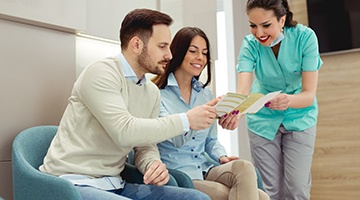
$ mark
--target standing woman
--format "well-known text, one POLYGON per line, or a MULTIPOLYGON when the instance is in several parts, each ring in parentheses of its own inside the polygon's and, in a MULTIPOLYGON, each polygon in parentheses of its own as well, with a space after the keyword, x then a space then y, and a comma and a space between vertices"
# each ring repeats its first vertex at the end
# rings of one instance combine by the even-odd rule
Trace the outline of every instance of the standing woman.
MULTIPOLYGON (((227 156, 225 149, 218 141, 215 124, 212 124, 209 128, 197 131, 191 130, 184 134, 164 141, 158 144, 161 160, 166 164, 167 168, 176 169, 188 174, 193 181, 195 188, 209 195, 211 199, 218 200, 226 199, 233 200, 268 200, 269 196, 257 188, 256 175, 253 164, 247 160, 242 160, 235 156, 227 156), (206 154, 217 162, 216 166, 207 158, 206 154)), ((158 76, 153 80, 160 89, 161 95, 161 112, 162 116, 184 112, 196 106, 202 105, 213 99, 211 92, 206 86, 211 82, 211 67, 210 44, 208 39, 204 32, 200 29, 195 27, 184 27, 176 33, 171 43, 170 48, 173 58, 168 64, 164 74, 158 76), (201 73, 206 67, 208 76, 205 85, 198 80, 201 73)), ((239 117, 235 111, 234 113, 223 116, 218 123, 224 128, 229 129, 233 129, 237 128, 239 121, 239 117)))
POLYGON ((280 94, 268 102, 257 114, 247 115, 247 125, 250 139, 251 151, 255 166, 259 169, 263 179, 265 189, 272 200, 301 200, 309 200, 311 184, 311 166, 316 134, 316 127, 318 112, 318 107, 316 99, 316 91, 318 79, 318 71, 322 64, 318 49, 317 38, 313 30, 293 20, 293 14, 290 10, 287 0, 247 0, 247 9, 251 34, 244 38, 238 58, 238 83, 237 92, 244 94, 259 92, 264 94, 281 90, 280 94), (253 82, 253 72, 256 78, 253 82))

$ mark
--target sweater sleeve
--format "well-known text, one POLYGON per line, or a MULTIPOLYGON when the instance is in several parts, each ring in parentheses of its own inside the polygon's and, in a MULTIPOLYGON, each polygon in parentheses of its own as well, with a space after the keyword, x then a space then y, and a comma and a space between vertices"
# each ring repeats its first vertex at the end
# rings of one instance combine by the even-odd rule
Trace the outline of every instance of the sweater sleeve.
POLYGON ((153 161, 157 160, 161 162, 161 161, 157 145, 147 145, 149 146, 139 147, 135 147, 134 150, 135 154, 134 155, 134 159, 136 168, 143 174, 144 174, 153 161))
MULTIPOLYGON (((156 160, 161 161, 158 149, 156 144, 152 145, 151 145, 140 147, 135 147, 134 150, 134 163, 137 169, 144 175, 146 171, 151 164, 156 160)), ((158 96, 157 100, 158 101, 154 104, 159 106, 154 106, 150 118, 157 118, 159 115, 160 109, 160 96, 158 96)))
MULTIPOLYGON (((96 63, 89 67, 83 75, 78 83, 77 89, 81 100, 86 106, 109 135, 117 145, 122 147, 145 146, 150 144, 154 144, 183 133, 182 121, 178 115, 172 115, 161 118, 138 118, 131 115, 128 110, 121 92, 124 88, 124 84, 126 84, 125 78, 118 69, 114 61, 107 60, 96 63)), ((144 105, 146 105, 146 99, 144 99, 144 105)), ((158 91, 155 95, 160 95, 158 91)), ((159 112, 155 110, 154 113, 159 112)))

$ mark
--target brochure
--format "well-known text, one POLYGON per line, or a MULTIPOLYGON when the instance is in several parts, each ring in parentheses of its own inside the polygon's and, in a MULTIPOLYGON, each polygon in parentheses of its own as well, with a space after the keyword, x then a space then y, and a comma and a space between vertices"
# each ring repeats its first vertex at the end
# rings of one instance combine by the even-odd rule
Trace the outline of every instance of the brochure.
POLYGON ((249 95, 245 95, 237 93, 228 92, 215 106, 216 109, 219 117, 234 110, 239 110, 239 114, 253 114, 259 111, 264 105, 267 102, 273 98, 281 92, 282 91, 275 91, 277 92, 272 92, 265 95, 260 93, 253 93, 249 95))

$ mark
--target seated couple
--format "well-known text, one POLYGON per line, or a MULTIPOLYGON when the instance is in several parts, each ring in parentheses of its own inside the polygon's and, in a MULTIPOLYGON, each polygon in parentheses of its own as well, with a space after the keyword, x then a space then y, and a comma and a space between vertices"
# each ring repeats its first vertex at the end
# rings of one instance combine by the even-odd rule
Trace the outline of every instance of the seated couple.
MULTIPOLYGON (((66 179, 72 183, 84 199, 111 199, 201 200, 222 198, 227 199, 245 199, 249 200, 268 199, 265 193, 257 189, 256 177, 253 165, 248 162, 231 156, 227 157, 223 147, 218 142, 213 123, 217 115, 214 106, 220 98, 212 100, 209 90, 204 88, 209 82, 203 85, 196 79, 206 65, 210 65, 210 54, 208 40, 201 30, 194 28, 185 28, 175 38, 170 51, 171 36, 169 27, 173 20, 167 15, 157 11, 146 9, 135 9, 126 15, 120 29, 121 52, 119 56, 104 59, 94 63, 85 68, 75 83, 67 106, 59 125, 59 129, 52 142, 41 166, 40 171, 66 179), (139 171, 144 174, 144 184, 134 184, 125 182, 120 175, 124 168, 126 157, 133 148, 135 152, 135 164, 139 171), (176 168, 189 174, 194 181, 195 189, 165 186, 170 177, 166 165, 170 168, 176 168), (223 164, 212 168, 204 159, 205 152, 223 164), (145 77, 146 72, 160 75, 155 83, 161 88, 161 96, 157 86, 145 77), (163 161, 159 157, 158 142, 163 161), (171 107, 169 101, 174 101, 171 107)), ((235 115, 229 115, 218 120, 225 129, 233 129, 237 127, 239 118, 235 115)))

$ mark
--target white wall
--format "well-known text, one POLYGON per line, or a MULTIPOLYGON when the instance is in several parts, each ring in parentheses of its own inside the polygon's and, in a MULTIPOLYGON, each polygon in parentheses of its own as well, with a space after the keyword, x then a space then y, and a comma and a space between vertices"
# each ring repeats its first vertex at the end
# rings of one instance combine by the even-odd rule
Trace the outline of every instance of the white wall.
POLYGON ((170 15, 174 20, 174 22, 171 26, 171 30, 173 35, 181 28, 185 26, 195 26, 201 28, 205 32, 209 39, 211 44, 212 59, 217 60, 217 44, 216 15, 217 5, 216 0, 161 0, 158 9, 170 15))
MULTIPOLYGON (((225 28, 225 44, 221 44, 223 50, 219 50, 221 53, 226 52, 226 61, 216 68, 227 68, 223 70, 228 74, 216 79, 217 83, 216 84, 218 88, 226 88, 227 91, 236 92, 237 76, 237 72, 235 67, 237 63, 237 58, 243 37, 249 33, 248 19, 245 10, 246 1, 230 0, 219 0, 222 4, 222 8, 225 14, 224 24, 225 28), (225 62, 225 66, 223 66, 225 62)), ((222 129, 218 127, 219 134, 219 138, 225 142, 222 142, 228 144, 227 148, 231 150, 227 151, 232 155, 240 156, 240 158, 251 161, 251 157, 249 141, 246 126, 246 118, 242 116, 238 128, 233 131, 220 130, 222 129)), ((224 94, 222 90, 217 91, 217 96, 224 94)), ((223 71, 221 69, 217 69, 219 72, 223 71)))
POLYGON ((103 1, 95 0, 86 0, 87 4, 86 20, 87 24, 86 26, 86 30, 81 32, 86 34, 102 38, 111 39, 109 40, 119 41, 119 29, 122 21, 126 14, 130 11, 136 8, 144 8, 157 9, 157 0, 130 0, 132 1, 124 0, 107 0, 103 1))
POLYGON ((86 30, 86 0, 33 0, 29 1, 25 0, 14 0, 10 1, 0 0, 0 18, 7 19, 30 24, 60 30, 67 31, 86 30))

